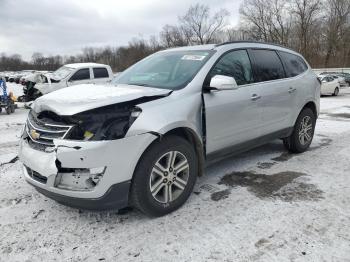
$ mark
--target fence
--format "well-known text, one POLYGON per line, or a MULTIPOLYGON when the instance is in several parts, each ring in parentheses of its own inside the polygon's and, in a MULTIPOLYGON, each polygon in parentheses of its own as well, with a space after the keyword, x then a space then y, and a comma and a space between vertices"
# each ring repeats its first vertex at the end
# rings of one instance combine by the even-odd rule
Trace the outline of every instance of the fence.
POLYGON ((339 72, 350 73, 350 68, 320 68, 316 69, 313 69, 313 71, 317 74, 324 72, 339 72))

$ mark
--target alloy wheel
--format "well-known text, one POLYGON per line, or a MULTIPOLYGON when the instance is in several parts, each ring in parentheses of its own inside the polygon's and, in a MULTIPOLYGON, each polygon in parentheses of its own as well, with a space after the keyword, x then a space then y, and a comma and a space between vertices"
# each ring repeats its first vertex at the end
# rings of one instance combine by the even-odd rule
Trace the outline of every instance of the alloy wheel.
POLYGON ((159 202, 165 204, 173 201, 177 199, 183 192, 188 182, 189 176, 189 164, 187 158, 181 153, 177 151, 171 151, 162 155, 156 162, 152 170, 149 183, 150 191, 154 199, 159 202))
POLYGON ((300 144, 304 146, 305 145, 311 141, 312 139, 313 124, 310 116, 305 116, 302 120, 300 125, 299 132, 299 140, 300 144))

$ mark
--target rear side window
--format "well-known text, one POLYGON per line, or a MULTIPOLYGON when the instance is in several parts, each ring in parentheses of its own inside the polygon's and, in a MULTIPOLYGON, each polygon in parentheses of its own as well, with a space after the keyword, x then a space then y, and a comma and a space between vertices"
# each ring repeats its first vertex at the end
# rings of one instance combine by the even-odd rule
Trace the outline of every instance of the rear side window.
POLYGON ((213 68, 210 73, 206 84, 209 85, 211 78, 217 75, 223 75, 233 77, 238 85, 248 84, 253 82, 252 70, 250 61, 246 50, 236 50, 225 54, 221 57, 217 63, 213 68))
POLYGON ((255 82, 260 82, 281 79, 285 77, 284 69, 282 65, 281 61, 277 54, 274 50, 265 50, 253 49, 249 51, 252 56, 254 63, 254 73, 255 82))
POLYGON ((287 78, 288 77, 293 77, 298 75, 306 71, 308 68, 306 64, 301 57, 300 57, 296 55, 285 52, 279 52, 279 54, 284 64, 285 69, 287 78))
POLYGON ((109 77, 108 72, 106 68, 93 68, 94 78, 107 78, 109 77))
POLYGON ((90 79, 90 73, 88 68, 86 69, 81 69, 76 72, 71 78, 70 80, 72 81, 83 80, 90 79))

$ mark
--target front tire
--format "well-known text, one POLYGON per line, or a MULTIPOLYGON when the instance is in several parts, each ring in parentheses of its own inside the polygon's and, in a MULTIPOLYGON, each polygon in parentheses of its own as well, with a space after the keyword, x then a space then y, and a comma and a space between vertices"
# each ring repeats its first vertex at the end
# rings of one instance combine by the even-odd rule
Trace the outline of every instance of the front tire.
POLYGON ((288 150, 293 153, 301 153, 307 150, 311 143, 313 138, 316 121, 316 117, 313 112, 310 108, 304 108, 299 115, 296 122, 291 135, 287 138, 283 139, 283 143, 288 150))
POLYGON ((168 136, 152 144, 148 150, 144 154, 141 158, 136 168, 132 182, 130 199, 131 205, 138 209, 149 216, 162 216, 174 211, 183 205, 189 197, 193 189, 198 173, 198 167, 195 150, 191 144, 186 140, 177 136, 168 136))

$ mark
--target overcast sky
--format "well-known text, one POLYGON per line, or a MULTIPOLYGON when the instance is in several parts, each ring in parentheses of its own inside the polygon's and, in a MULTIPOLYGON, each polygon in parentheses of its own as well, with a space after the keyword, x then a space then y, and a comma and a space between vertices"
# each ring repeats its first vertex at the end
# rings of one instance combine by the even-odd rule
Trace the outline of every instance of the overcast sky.
POLYGON ((0 0, 0 51, 9 54, 19 53, 25 59, 30 59, 33 52, 40 52, 46 55, 65 54, 75 54, 80 52, 84 46, 103 46, 107 45, 118 46, 126 44, 134 37, 142 37, 146 39, 151 35, 157 35, 165 24, 176 24, 178 15, 183 15, 191 5, 199 2, 207 5, 214 11, 224 7, 231 13, 230 20, 232 25, 237 24, 239 6, 242 0, 128 0, 21 0, 0 0))

